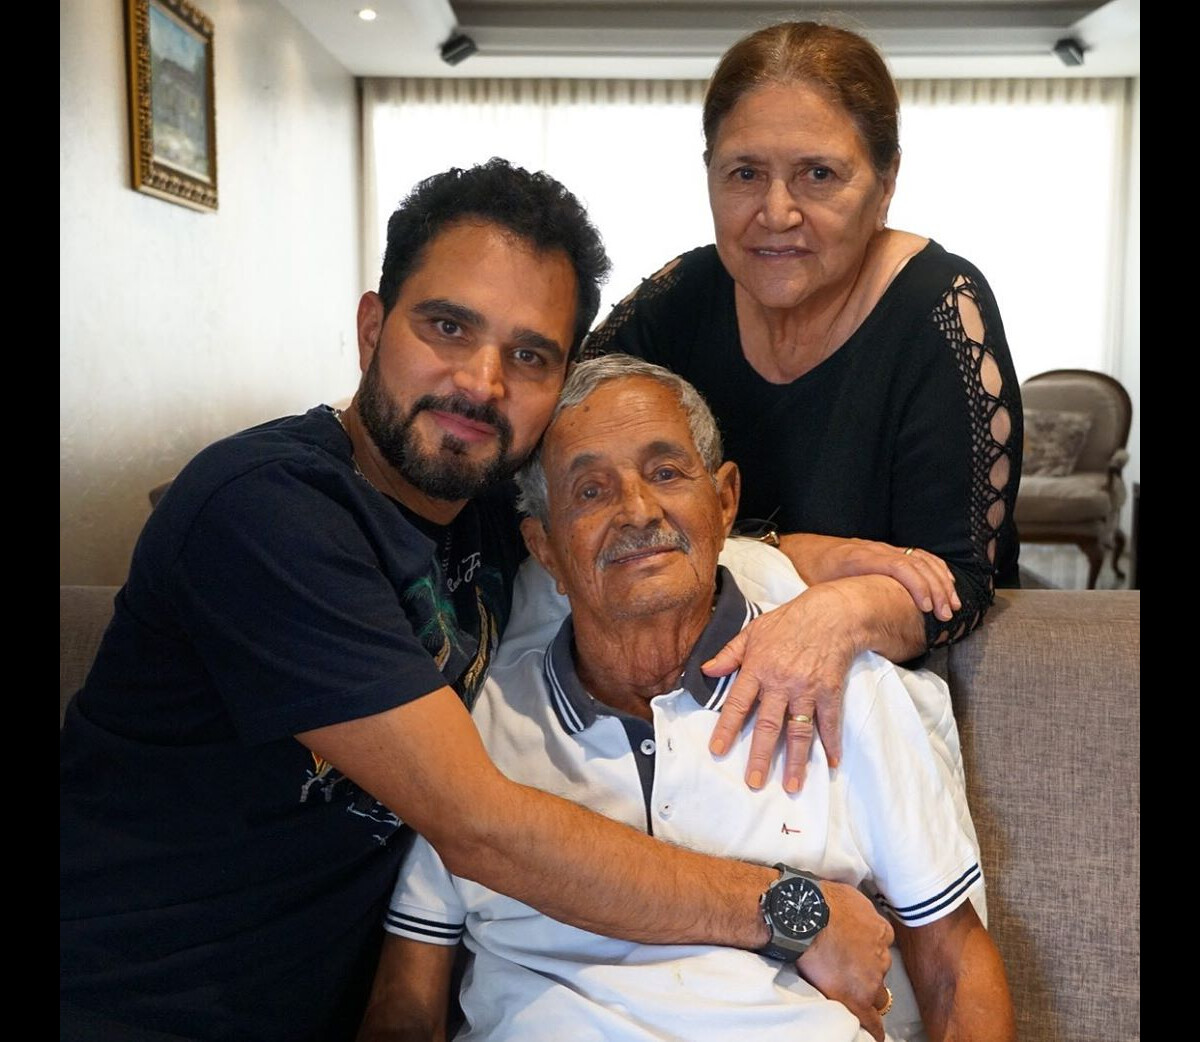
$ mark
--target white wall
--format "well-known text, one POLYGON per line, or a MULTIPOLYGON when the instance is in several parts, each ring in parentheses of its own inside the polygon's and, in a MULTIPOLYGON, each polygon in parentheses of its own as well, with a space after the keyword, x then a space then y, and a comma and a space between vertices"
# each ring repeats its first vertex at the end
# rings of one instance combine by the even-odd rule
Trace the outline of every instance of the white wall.
POLYGON ((60 583, 120 583, 148 509, 147 490, 173 475, 203 445, 247 425, 351 394, 358 378, 353 315, 361 289, 358 111, 355 81, 275 0, 200 0, 197 4, 214 22, 219 212, 198 212, 131 190, 122 3, 117 0, 60 0, 60 583))
MULTIPOLYGON (((1140 76, 1132 81, 1132 115, 1130 131, 1130 165, 1129 206, 1124 247, 1125 265, 1124 278, 1125 282, 1122 342, 1120 346, 1116 375, 1127 389, 1132 401, 1132 422, 1128 445, 1131 459, 1125 470, 1125 478, 1131 494, 1123 513, 1122 529, 1132 539, 1132 517, 1133 483, 1140 483, 1140 424, 1142 408, 1140 393, 1140 149, 1140 76)), ((1122 558, 1122 566, 1128 575, 1131 558, 1122 558)))

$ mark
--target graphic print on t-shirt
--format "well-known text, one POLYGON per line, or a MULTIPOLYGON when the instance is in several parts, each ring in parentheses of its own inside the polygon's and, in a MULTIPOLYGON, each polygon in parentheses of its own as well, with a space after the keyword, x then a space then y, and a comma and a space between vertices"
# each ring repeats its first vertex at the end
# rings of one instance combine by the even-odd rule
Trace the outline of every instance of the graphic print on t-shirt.
POLYGON ((384 827, 373 833, 373 838, 382 845, 386 843, 390 837, 403 823, 399 817, 337 770, 331 763, 310 750, 313 764, 301 789, 300 803, 305 803, 311 798, 320 798, 326 803, 332 803, 337 794, 346 801, 346 809, 349 813, 366 819, 384 827))
POLYGON ((496 608, 504 594, 503 578, 495 568, 481 565, 479 551, 473 551, 464 555, 453 568, 434 562, 431 573, 411 584, 405 592, 404 603, 410 619, 426 619, 424 625, 414 627, 416 635, 468 709, 472 708, 499 638, 500 628, 496 608))
MULTIPOLYGON (((400 596, 411 630, 436 667, 469 710, 474 703, 485 678, 506 617, 509 592, 501 570, 483 560, 488 556, 481 544, 481 521, 474 510, 464 511, 449 527, 434 526, 409 514, 409 518, 439 549, 427 564, 424 573, 411 580, 400 596)), ((314 753, 301 788, 301 803, 315 799, 343 804, 348 812, 382 826, 373 835, 382 844, 402 823, 398 817, 314 753)))

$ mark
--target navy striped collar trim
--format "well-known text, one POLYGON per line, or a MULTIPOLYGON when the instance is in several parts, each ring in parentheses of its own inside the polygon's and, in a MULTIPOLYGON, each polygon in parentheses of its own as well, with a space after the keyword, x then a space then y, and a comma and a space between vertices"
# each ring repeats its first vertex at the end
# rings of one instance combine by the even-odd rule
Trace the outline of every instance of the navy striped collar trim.
MULTIPOLYGON (((745 598, 724 566, 718 566, 717 589, 714 610, 709 622, 689 656, 681 675, 680 684, 702 708, 720 710, 737 672, 725 677, 711 678, 701 672, 700 665, 711 658, 750 621, 762 613, 762 608, 745 598)), ((562 727, 569 735, 581 732, 603 715, 617 715, 614 711, 591 696, 580 682, 575 666, 573 648, 574 635, 572 619, 568 616, 547 649, 543 669, 551 705, 562 727)))

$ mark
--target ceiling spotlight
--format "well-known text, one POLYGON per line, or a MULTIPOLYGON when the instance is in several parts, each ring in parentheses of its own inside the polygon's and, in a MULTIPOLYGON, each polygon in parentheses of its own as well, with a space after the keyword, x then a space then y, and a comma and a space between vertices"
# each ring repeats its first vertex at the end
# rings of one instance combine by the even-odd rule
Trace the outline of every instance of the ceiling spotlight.
POLYGON ((1053 51, 1066 66, 1079 66, 1083 64, 1084 58, 1084 50, 1082 45, 1076 38, 1065 38, 1060 40, 1053 46, 1053 51))
POLYGON ((377 12, 371 8, 364 8, 357 11, 357 15, 361 20, 369 22, 374 21, 377 17, 377 12))
POLYGON ((457 65, 473 54, 478 50, 476 43, 469 36, 459 33, 455 33, 440 46, 440 56, 447 63, 451 65, 457 65))

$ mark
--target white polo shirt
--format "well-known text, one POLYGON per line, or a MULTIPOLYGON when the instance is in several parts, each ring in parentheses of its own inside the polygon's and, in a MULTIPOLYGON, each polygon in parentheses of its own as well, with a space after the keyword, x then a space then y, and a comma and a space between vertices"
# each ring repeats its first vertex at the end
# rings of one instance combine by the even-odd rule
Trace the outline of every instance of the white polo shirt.
MULTIPOLYGON (((873 653, 856 658, 846 683, 842 764, 831 772, 819 741, 812 745, 805 785, 797 795, 782 790, 782 749, 762 790, 749 790, 743 780, 752 722, 722 759, 712 757, 707 744, 732 678, 706 678, 698 667, 765 608, 747 601, 725 568, 720 569, 714 614, 682 672, 679 688, 651 700, 652 722, 616 712, 589 696, 574 669, 570 617, 547 648, 524 648, 496 663, 472 712, 485 744, 500 770, 515 780, 565 797, 665 840, 712 854, 768 864, 781 861, 826 878, 860 886, 912 927, 935 921, 983 887, 974 838, 964 827, 950 777, 913 703, 912 684, 942 684, 933 674, 908 674, 873 653)), ((468 1021, 458 1039, 523 1042, 571 1040, 717 1042, 746 1036, 760 1042, 867 1042, 870 1038, 843 1004, 827 1000, 787 965, 744 951, 720 947, 639 945, 575 929, 471 881, 448 874, 434 850, 419 836, 399 876, 385 925, 390 932, 428 943, 455 944, 461 937, 474 954, 460 997, 468 1021)))

